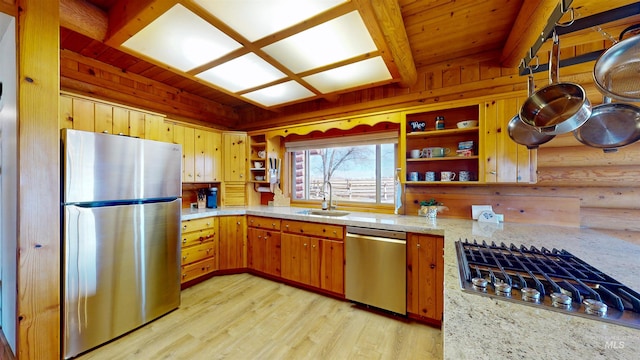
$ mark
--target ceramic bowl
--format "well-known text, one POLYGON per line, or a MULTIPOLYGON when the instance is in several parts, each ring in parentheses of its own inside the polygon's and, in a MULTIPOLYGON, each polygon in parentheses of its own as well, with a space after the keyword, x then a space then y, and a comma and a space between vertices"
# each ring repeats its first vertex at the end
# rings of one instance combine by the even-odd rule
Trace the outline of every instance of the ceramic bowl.
POLYGON ((255 176, 255 180, 258 181, 264 181, 265 177, 266 176, 255 176))
POLYGON ((460 128, 470 128, 475 127, 478 125, 478 121, 476 120, 465 120, 457 123, 457 127, 460 128))

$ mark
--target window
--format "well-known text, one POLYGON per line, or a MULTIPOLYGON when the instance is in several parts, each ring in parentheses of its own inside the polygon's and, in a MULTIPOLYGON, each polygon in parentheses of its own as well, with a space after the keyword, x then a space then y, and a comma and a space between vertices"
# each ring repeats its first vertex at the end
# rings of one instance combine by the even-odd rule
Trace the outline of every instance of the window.
POLYGON ((333 201, 338 203, 353 202, 377 204, 394 204, 394 182, 397 164, 397 133, 384 133, 347 136, 337 138, 300 141, 287 143, 286 147, 291 157, 292 171, 292 200, 322 200, 329 188, 325 184, 326 180, 331 183, 332 197, 333 201))

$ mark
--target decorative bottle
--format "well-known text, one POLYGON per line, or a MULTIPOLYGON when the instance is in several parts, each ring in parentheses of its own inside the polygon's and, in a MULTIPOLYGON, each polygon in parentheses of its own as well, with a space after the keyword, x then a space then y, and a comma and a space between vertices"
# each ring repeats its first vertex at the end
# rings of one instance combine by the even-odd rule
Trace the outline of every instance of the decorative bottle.
POLYGON ((444 116, 437 116, 435 119, 435 129, 437 130, 441 130, 445 129, 445 124, 444 120, 445 120, 444 116))

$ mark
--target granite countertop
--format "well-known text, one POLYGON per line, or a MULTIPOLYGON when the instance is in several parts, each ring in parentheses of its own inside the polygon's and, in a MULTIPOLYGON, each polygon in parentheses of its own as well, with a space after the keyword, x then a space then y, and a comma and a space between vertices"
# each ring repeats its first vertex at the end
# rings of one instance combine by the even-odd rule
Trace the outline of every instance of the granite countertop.
POLYGON ((485 224, 470 220, 438 218, 435 222, 429 221, 425 217, 353 212, 345 216, 333 217, 303 214, 304 208, 258 206, 245 208, 221 209, 183 210, 183 220, 212 216, 243 214, 347 225, 443 235, 445 239, 444 308, 444 319, 442 327, 444 350, 444 359, 512 359, 568 358, 603 359, 633 359, 640 351, 640 330, 580 317, 461 291, 455 244, 456 240, 463 239, 520 245, 564 249, 636 291, 640 291, 640 246, 591 230, 543 225, 530 225, 510 223, 498 224, 485 224))

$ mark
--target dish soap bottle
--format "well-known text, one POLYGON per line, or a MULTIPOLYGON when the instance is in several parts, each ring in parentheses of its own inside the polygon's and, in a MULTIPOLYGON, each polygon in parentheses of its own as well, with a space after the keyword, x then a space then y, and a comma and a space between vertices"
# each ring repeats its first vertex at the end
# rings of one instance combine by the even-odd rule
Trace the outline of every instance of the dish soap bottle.
POLYGON ((323 196, 322 202, 321 204, 322 210, 327 210, 328 208, 327 202, 325 197, 323 196))

